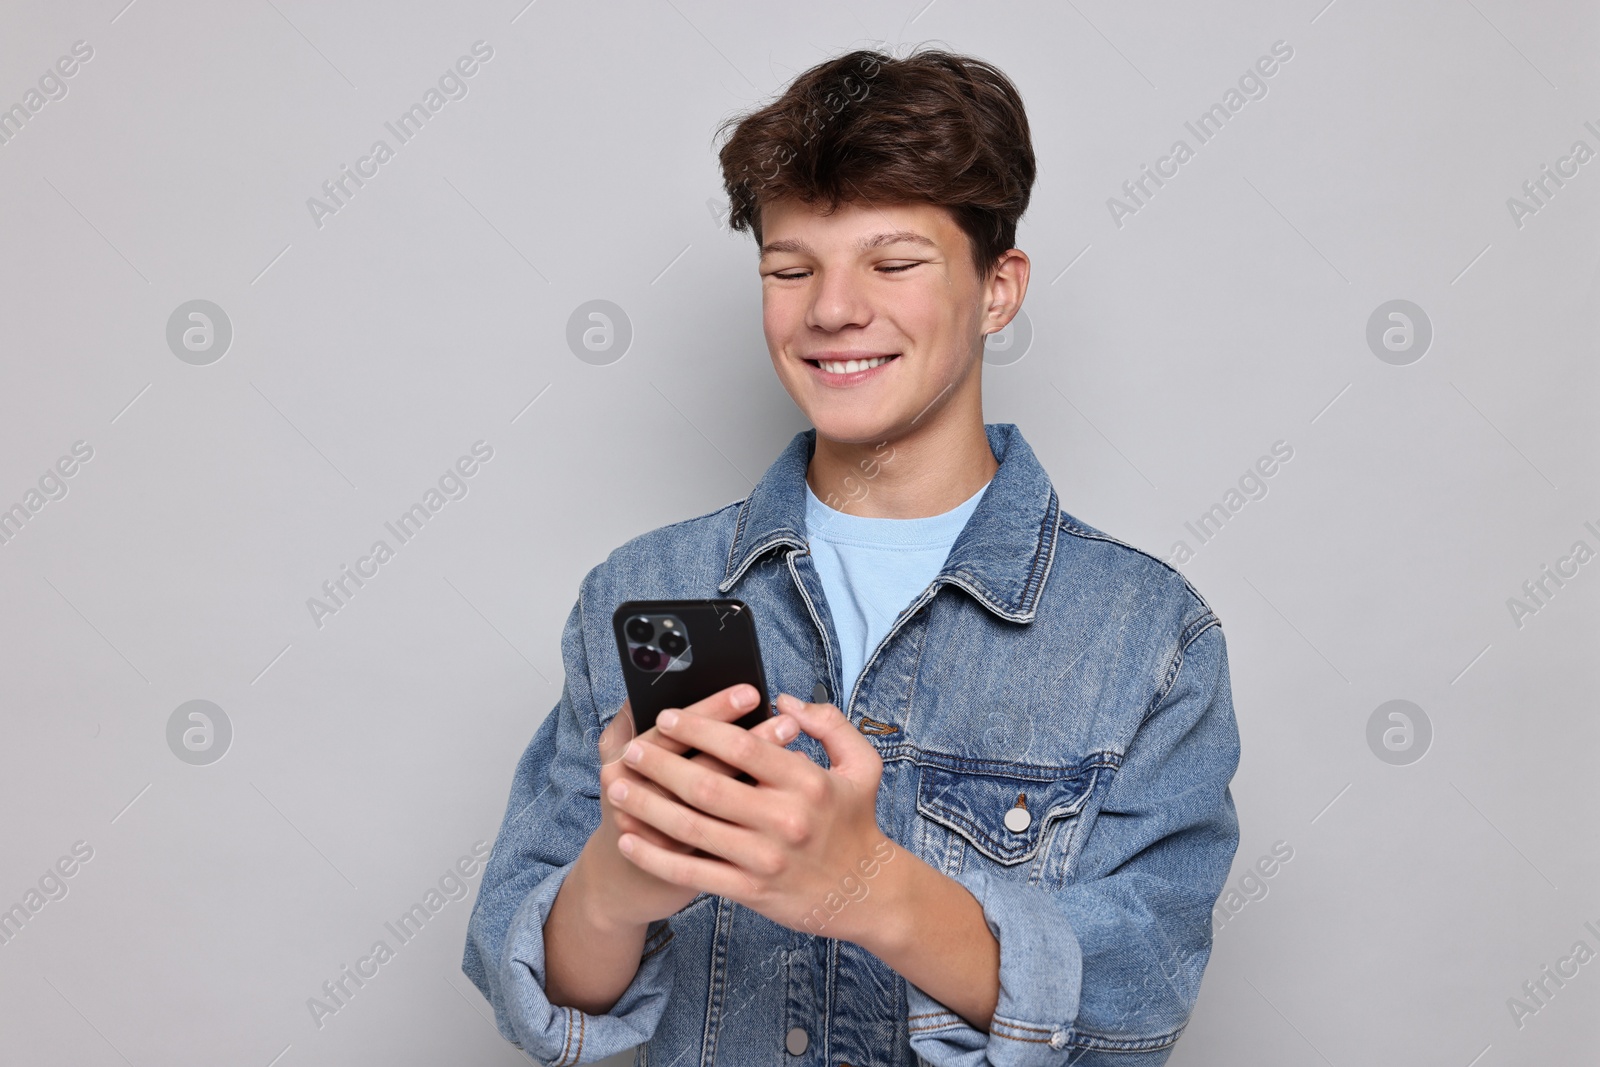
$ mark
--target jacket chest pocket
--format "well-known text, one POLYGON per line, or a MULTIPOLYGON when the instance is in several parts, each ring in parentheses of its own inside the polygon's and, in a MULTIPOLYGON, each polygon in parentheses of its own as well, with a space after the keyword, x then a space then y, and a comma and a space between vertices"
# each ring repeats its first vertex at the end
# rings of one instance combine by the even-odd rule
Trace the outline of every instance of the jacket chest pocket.
POLYGON ((918 771, 917 810, 920 817, 944 828, 952 836, 937 841, 939 832, 925 828, 929 857, 941 855, 946 874, 967 864, 963 853, 970 850, 1004 870, 1012 870, 1031 881, 1058 883, 1065 836, 1091 795, 1096 771, 1022 764, 973 763, 971 769, 923 763, 918 771), (1020 867, 1028 860, 1039 860, 1029 868, 1020 867))

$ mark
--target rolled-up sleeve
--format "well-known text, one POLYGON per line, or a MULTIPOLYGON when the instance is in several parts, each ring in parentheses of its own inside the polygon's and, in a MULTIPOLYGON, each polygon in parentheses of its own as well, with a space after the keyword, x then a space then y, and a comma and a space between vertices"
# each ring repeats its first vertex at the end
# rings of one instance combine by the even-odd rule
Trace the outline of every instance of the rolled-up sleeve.
POLYGON ((565 679, 561 699, 537 730, 516 767, 506 812, 470 918, 462 969, 493 1006, 497 1027, 506 1039, 542 1063, 560 1067, 602 1059, 650 1040, 663 1013, 671 986, 671 928, 666 920, 651 923, 637 974, 609 1012, 599 1016, 551 1004, 545 994, 546 972, 543 928, 559 889, 600 819, 598 738, 603 725, 593 700, 584 612, 585 595, 593 590, 598 568, 587 575, 562 634, 565 679))
POLYGON ((1083 842, 1073 841, 1069 884, 1054 892, 977 868, 953 876, 977 898, 1000 949, 998 1004, 989 1032, 980 1031, 908 983, 909 1032, 914 1051, 929 1064, 1076 1067, 1140 1067, 1165 1063, 1194 1006, 1211 948, 1211 911, 1224 884, 1238 844, 1238 822, 1229 786, 1240 754, 1222 627, 1210 615, 1188 625, 1153 703, 1128 745, 1083 842))

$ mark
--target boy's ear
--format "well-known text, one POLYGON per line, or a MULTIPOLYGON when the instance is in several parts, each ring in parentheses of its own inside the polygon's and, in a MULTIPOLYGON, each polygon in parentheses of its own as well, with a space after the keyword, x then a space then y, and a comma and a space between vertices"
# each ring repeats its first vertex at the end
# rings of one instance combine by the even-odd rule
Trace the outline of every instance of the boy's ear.
POLYGON ((1020 310, 1027 290, 1031 264, 1026 254, 1018 249, 1010 249, 997 258, 994 271, 984 285, 987 301, 985 310, 990 319, 986 333, 997 332, 1007 326, 1020 310))

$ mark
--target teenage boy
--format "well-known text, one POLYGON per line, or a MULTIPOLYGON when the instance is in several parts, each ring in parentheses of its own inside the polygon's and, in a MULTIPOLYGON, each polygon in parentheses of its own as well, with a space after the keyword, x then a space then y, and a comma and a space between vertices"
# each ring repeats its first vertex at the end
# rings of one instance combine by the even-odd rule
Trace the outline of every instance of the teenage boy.
POLYGON ((780 382, 809 420, 745 499, 630 540, 587 574, 562 636, 565 690, 518 763, 503 824, 471 917, 463 969, 492 1002, 502 1034, 545 1064, 585 1063, 645 1043, 640 1064, 1161 1064, 1187 1023, 1211 949, 1211 914, 1239 840, 1229 783, 1239 756, 1223 633, 1206 601, 1171 567, 1071 517, 1016 426, 981 421, 983 338, 1006 327, 1023 303, 1031 264, 1012 244, 1036 172, 1026 116, 1014 86, 992 65, 930 50, 904 58, 856 51, 804 72, 776 102, 737 122, 720 155, 734 229, 753 231, 760 253, 765 338, 780 382), (633 740, 610 618, 622 600, 735 597, 750 605, 778 714, 748 732, 732 723, 758 700, 746 684, 698 701, 633 740))

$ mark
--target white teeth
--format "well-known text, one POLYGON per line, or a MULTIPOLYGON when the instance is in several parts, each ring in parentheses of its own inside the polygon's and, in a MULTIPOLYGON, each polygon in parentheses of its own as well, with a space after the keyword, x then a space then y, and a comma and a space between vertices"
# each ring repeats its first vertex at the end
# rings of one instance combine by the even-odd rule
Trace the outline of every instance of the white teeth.
POLYGON ((823 370, 836 374, 847 374, 879 366, 888 361, 891 357, 886 356, 862 360, 832 361, 818 361, 823 370))

